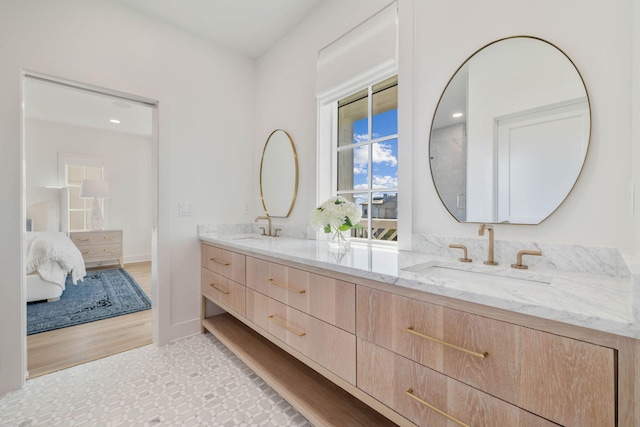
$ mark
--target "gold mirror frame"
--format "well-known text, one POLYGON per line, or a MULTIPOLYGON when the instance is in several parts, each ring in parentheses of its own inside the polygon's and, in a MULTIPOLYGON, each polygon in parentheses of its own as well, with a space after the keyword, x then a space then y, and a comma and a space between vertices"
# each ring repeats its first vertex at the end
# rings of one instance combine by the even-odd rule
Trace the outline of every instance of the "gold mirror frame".
MULTIPOLYGON (((429 158, 432 181, 443 205, 457 222, 482 223, 539 224, 554 213, 565 201, 575 186, 585 165, 590 143, 592 122, 590 100, 586 85, 578 69, 569 56, 554 44, 538 37, 521 35, 508 37, 491 42, 477 50, 466 59, 454 73, 443 90, 433 115, 429 139, 429 158), (572 96, 561 100, 555 100, 547 106, 554 107, 580 103, 583 107, 579 158, 577 151, 570 170, 554 169, 557 176, 566 175, 566 181, 556 181, 563 184, 552 188, 557 194, 545 204, 546 210, 538 212, 521 210, 522 214, 513 216, 506 204, 502 202, 505 193, 508 201, 510 196, 505 192, 501 193, 501 185, 508 187, 512 185, 510 175, 501 175, 501 170, 511 170, 500 165, 500 161, 498 124, 503 120, 507 122, 513 117, 536 113, 542 107, 530 105, 491 116, 494 121, 489 123, 482 122, 485 128, 492 127, 495 133, 487 138, 488 133, 477 132, 477 127, 469 126, 469 122, 479 110, 470 108, 469 91, 469 76, 471 60, 482 57, 483 64, 488 63, 487 58, 491 58, 491 65, 506 64, 508 59, 517 64, 518 55, 528 55, 527 44, 511 56, 498 57, 496 48, 504 42, 511 42, 524 39, 527 43, 536 43, 536 49, 549 50, 548 64, 563 63, 556 75, 573 75, 573 80, 567 82, 567 87, 581 90, 580 96, 568 89, 572 96), (453 92, 459 96, 464 93, 466 105, 462 108, 464 119, 458 122, 464 127, 454 135, 448 134, 447 126, 454 122, 447 123, 443 119, 452 116, 452 106, 460 103, 452 103, 450 97, 453 92), (470 146, 476 142, 479 133, 484 137, 480 140, 487 147, 494 145, 493 152, 485 151, 487 157, 477 156, 477 149, 468 152, 470 146), (434 140, 458 141, 450 146, 457 152, 448 154, 437 149, 434 140), (486 190, 474 194, 470 192, 477 187, 478 182, 486 183, 486 190), (458 170, 451 162, 456 155, 461 157, 461 165, 458 170), (461 89, 453 84, 456 80, 466 85, 461 89), (472 211, 461 212, 469 207, 476 209, 471 216, 467 214, 472 211), (483 168, 486 171, 478 176, 477 171, 483 168), (462 187, 456 187, 455 182, 461 182, 462 187), (447 130, 436 136, 436 131, 447 130), (478 167, 478 161, 484 166, 478 167)), ((556 69, 549 65, 547 69, 541 68, 548 61, 540 61, 530 68, 542 75, 556 69)), ((514 95, 520 92, 516 90, 508 92, 503 89, 502 94, 510 94, 510 101, 515 105, 527 100, 514 95)), ((541 81, 523 80, 520 87, 537 87, 541 81)), ((488 105, 483 105, 485 112, 490 110, 486 106, 495 107, 494 101, 488 95, 488 89, 484 87, 486 99, 492 100, 488 105)), ((489 75, 500 76, 498 72, 492 73, 486 68, 481 75, 489 75)), ((537 169, 537 174, 553 176, 546 170, 537 169)), ((521 206, 530 206, 532 198, 521 198, 527 201, 521 206)), ((547 134, 556 139, 557 134, 547 134)), ((528 193, 514 192, 521 196, 528 193)), ((530 175, 527 182, 533 182, 530 175)), ((525 170, 515 168, 511 167, 512 170, 525 170)), ((473 105, 479 105, 477 99, 473 105)), ((538 163, 542 157, 538 154, 538 163)), ((507 81, 512 84, 517 80, 507 81)), ((549 158, 551 164, 554 158, 549 158)), ((482 91, 476 90, 474 94, 482 91)))
POLYGON ((281 129, 276 129, 270 134, 265 143, 261 158, 260 173, 260 194, 263 208, 266 215, 272 217, 285 218, 289 216, 294 206, 297 195, 299 171, 297 153, 292 139, 288 133, 281 129), (285 158, 291 156, 290 160, 285 158))

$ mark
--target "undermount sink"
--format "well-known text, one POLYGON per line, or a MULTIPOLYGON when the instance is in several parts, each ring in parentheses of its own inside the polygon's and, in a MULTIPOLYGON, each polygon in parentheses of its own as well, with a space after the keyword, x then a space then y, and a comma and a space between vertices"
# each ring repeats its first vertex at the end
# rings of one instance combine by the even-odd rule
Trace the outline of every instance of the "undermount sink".
POLYGON ((240 236, 232 238, 232 240, 237 241, 259 240, 264 240, 270 237, 271 236, 253 235, 242 235, 244 236, 240 236))
POLYGON ((434 278, 447 279, 472 283, 476 283, 485 285, 505 285, 509 286, 516 285, 538 285, 542 284, 547 285, 551 282, 543 279, 538 279, 507 276, 494 274, 487 272, 474 271, 458 269, 453 267, 429 264, 420 268, 409 268, 408 270, 434 278))

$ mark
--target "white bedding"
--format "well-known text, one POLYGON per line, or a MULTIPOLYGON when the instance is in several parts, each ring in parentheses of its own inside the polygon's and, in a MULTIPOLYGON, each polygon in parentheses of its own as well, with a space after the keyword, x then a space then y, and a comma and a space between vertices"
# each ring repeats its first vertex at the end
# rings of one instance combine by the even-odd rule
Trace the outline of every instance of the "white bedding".
POLYGON ((36 272, 45 280, 56 283, 64 289, 67 276, 70 272, 72 279, 74 285, 86 275, 86 271, 84 261, 80 252, 70 239, 63 232, 26 232, 26 264, 27 274, 31 274, 36 272))

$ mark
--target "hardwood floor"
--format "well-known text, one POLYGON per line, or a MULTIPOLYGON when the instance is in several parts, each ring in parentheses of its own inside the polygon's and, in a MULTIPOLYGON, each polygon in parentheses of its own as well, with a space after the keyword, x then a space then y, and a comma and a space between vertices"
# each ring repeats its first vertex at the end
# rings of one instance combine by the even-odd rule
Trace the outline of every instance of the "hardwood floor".
MULTIPOLYGON (((91 361, 152 343, 151 332, 151 310, 121 316, 28 336, 27 341, 27 365, 30 379, 35 377, 91 361)), ((136 281, 147 295, 151 298, 151 262, 125 264, 125 269, 136 281)))

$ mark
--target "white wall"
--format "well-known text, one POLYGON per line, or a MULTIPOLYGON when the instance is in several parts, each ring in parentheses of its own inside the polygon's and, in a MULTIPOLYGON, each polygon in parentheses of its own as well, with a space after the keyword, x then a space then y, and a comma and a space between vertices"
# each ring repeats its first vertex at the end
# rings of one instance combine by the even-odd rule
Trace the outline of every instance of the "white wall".
POLYGON ((22 230, 21 171, 22 158, 20 143, 21 70, 28 70, 158 100, 159 175, 157 280, 154 284, 154 307, 159 309, 159 330, 154 332, 159 343, 199 332, 199 247, 196 224, 204 222, 236 222, 254 219, 244 215, 244 202, 253 195, 255 175, 246 172, 246 165, 252 160, 254 136, 254 61, 175 30, 115 4, 96 0, 3 0, 0 10, 0 94, 0 145, 2 153, 0 168, 0 236, 0 394, 21 386, 25 355, 25 312, 21 284, 24 273, 21 261, 22 230), (194 215, 190 217, 178 217, 177 203, 182 201, 192 202, 194 215))
POLYGON ((68 125, 37 119, 28 119, 26 123, 25 136, 26 166, 26 206, 49 199, 60 213, 59 198, 55 199, 56 192, 43 187, 63 185, 59 180, 60 175, 58 158, 61 153, 100 157, 104 162, 106 178, 110 183, 110 198, 105 200, 105 229, 123 229, 123 254, 124 262, 151 261, 152 197, 152 138, 122 133, 68 125))
MULTIPOLYGON (((502 239, 581 244, 612 247, 630 247, 633 219, 628 207, 628 189, 632 178, 630 157, 631 153, 630 73, 631 59, 631 0, 611 2, 575 0, 560 2, 549 0, 528 3, 505 0, 488 0, 480 2, 465 0, 430 2, 411 0, 399 0, 400 32, 399 108, 401 221, 409 221, 413 233, 456 236, 477 236, 477 224, 460 224, 453 219, 442 205, 433 186, 428 165, 428 140, 431 120, 441 93, 451 76, 470 54, 491 41, 513 35, 531 35, 546 39, 560 48, 571 58, 581 73, 589 92, 592 109, 592 127, 591 144, 584 169, 572 193, 551 217, 536 226, 496 225, 496 238, 502 239)), ((272 127, 290 128, 299 150, 302 177, 291 222, 308 223, 308 213, 313 209, 315 189, 315 151, 316 113, 313 97, 315 58, 318 50, 381 8, 386 2, 367 3, 332 0, 321 4, 314 14, 257 62, 257 136, 266 135, 272 127)), ((256 137, 256 145, 263 143, 256 137)))

